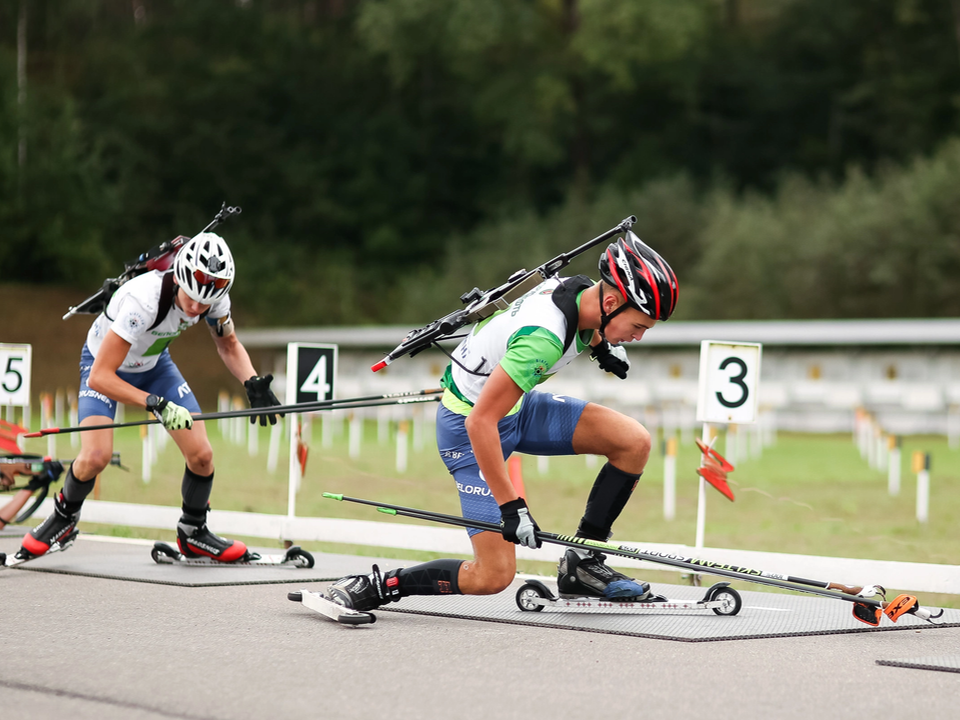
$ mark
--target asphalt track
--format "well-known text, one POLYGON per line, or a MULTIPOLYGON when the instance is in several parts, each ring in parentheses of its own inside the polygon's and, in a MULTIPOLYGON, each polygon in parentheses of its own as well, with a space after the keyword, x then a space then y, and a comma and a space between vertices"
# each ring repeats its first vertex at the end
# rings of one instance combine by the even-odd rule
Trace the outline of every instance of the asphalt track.
MULTIPOLYGON (((304 586, 316 591, 326 583, 297 581, 294 569, 291 583, 189 587, 16 569, 0 571, 0 658, 0 718, 128 719, 179 718, 460 718, 467 720, 498 718, 741 718, 958 717, 960 673, 877 665, 878 660, 956 656, 960 647, 960 628, 919 628, 893 631, 694 643, 381 611, 375 624, 356 628, 340 626, 286 599, 287 591, 304 586)), ((81 540, 58 560, 65 563, 72 554, 108 552, 107 544, 81 540)), ((0 551, 13 552, 18 541, 0 537, 0 551)), ((370 566, 367 558, 358 560, 358 571, 370 566)))

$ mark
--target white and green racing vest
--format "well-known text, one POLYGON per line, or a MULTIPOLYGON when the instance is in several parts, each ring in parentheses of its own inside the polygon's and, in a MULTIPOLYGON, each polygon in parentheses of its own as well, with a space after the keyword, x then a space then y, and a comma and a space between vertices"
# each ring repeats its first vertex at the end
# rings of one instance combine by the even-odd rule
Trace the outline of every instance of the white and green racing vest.
MULTIPOLYGON (((477 400, 491 372, 498 364, 525 393, 544 381, 568 364, 587 347, 593 336, 593 330, 579 332, 569 326, 576 321, 581 292, 593 283, 583 275, 568 279, 550 278, 513 302, 510 306, 477 324, 451 355, 455 360, 448 365, 441 383, 446 390, 442 400, 445 407, 461 415, 467 415, 477 400), (554 299, 554 294, 558 289, 567 295, 566 314, 554 299)), ((522 399, 508 414, 519 410, 522 399)))

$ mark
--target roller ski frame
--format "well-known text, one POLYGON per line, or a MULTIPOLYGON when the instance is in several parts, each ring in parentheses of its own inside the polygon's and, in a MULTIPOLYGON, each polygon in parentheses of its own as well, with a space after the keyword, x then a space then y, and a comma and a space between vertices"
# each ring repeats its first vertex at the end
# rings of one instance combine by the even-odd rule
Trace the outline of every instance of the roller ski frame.
POLYGON ((369 612, 364 612, 351 609, 334 602, 319 592, 311 592, 307 590, 300 590, 288 593, 288 600, 302 603, 305 607, 341 624, 353 626, 364 624, 371 624, 376 622, 376 616, 369 612))
POLYGON ((53 543, 47 551, 42 555, 35 555, 28 553, 21 555, 22 550, 19 550, 15 553, 11 555, 0 553, 0 569, 15 567, 38 558, 45 557, 51 554, 64 551, 68 549, 72 546, 79 534, 79 530, 75 529, 70 533, 61 541, 53 543))
POLYGON ((151 550, 151 557, 158 564, 176 564, 213 567, 256 566, 276 566, 285 565, 298 568, 313 568, 315 563, 312 554, 297 546, 291 546, 283 555, 262 555, 248 550, 243 556, 231 562, 223 562, 207 557, 187 557, 176 548, 166 542, 156 542, 151 550))
POLYGON ((626 611, 668 610, 712 610, 715 614, 723 616, 736 616, 742 607, 741 595, 727 582, 719 582, 710 587, 700 601, 674 600, 657 595, 640 602, 627 601, 623 602, 597 597, 562 598, 555 594, 542 582, 535 580, 527 580, 516 593, 516 604, 522 612, 540 612, 546 607, 562 609, 596 609, 626 611))

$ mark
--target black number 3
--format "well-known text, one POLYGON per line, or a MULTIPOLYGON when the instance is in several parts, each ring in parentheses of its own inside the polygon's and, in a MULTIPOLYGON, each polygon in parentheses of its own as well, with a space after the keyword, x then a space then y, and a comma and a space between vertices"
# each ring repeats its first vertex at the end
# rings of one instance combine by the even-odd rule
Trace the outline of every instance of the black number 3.
POLYGON ((728 357, 720 364, 719 369, 724 370, 732 364, 738 365, 741 372, 737 375, 729 378, 730 382, 739 386, 742 390, 742 395, 739 399, 732 401, 725 399, 721 392, 716 392, 717 399, 724 407, 731 408, 736 408, 742 406, 746 401, 749 395, 749 390, 747 386, 743 381, 747 373, 747 367, 742 359, 735 357, 728 357))

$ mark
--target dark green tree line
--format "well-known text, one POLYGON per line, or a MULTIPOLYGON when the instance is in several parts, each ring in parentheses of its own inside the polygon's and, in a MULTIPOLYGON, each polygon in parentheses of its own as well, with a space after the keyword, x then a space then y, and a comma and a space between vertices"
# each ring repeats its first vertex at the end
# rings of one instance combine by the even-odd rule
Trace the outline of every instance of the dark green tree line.
MULTIPOLYGON (((73 284, 94 289, 125 260, 163 239, 201 228, 224 200, 245 209, 225 230, 245 277, 235 294, 252 319, 289 323, 389 322, 428 311, 463 292, 457 271, 495 284, 519 265, 532 265, 636 212, 642 219, 645 238, 668 254, 691 292, 688 315, 715 316, 719 308, 696 300, 700 287, 716 293, 708 266, 740 243, 758 257, 789 257, 794 247, 791 197, 811 197, 834 210, 808 212, 861 227, 868 225, 851 186, 887 188, 895 173, 882 168, 929 155, 956 133, 960 74, 954 3, 944 0, 646 0, 254 0, 197 3, 186 0, 25 0, 28 15, 27 101, 19 103, 15 67, 20 0, 0 5, 0 257, 4 280, 73 284), (779 232, 750 217, 758 206, 774 218, 779 232), (21 138, 27 138, 27 162, 17 157, 21 138)), ((795 286, 758 274, 723 311, 808 316, 883 314, 905 307, 936 313, 950 303, 890 296, 871 286, 834 284, 844 299, 819 307, 781 297, 795 286)), ((856 234, 824 232, 834 242, 873 259, 856 234)), ((936 292, 949 301, 949 282, 936 292)))

